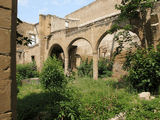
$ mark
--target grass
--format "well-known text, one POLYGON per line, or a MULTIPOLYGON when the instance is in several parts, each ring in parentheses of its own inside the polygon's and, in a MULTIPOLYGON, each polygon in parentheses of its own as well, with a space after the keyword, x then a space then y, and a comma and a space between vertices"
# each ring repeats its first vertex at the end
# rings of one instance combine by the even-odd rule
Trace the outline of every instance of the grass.
POLYGON ((46 104, 48 104, 48 102, 46 98, 47 98, 47 94, 43 91, 42 87, 38 84, 33 83, 31 84, 27 84, 21 87, 19 87, 19 92, 17 98, 18 98, 17 111, 17 119, 20 120, 30 120, 35 119, 38 115, 39 117, 39 113, 46 110, 46 104))
MULTIPOLYGON (((150 101, 145 101, 139 100, 136 92, 132 92, 128 90, 127 84, 124 84, 112 79, 100 79, 96 81, 90 78, 77 78, 77 79, 68 84, 68 86, 74 90, 73 96, 78 100, 78 102, 73 100, 71 104, 67 103, 67 107, 68 107, 74 104, 78 104, 79 106, 77 110, 79 111, 80 115, 79 114, 79 119, 84 120, 105 120, 113 117, 121 112, 126 113, 126 119, 129 120, 160 120, 160 99, 159 97, 154 100, 150 101)), ((18 120, 33 120, 38 117, 43 119, 41 120, 53 120, 50 118, 45 118, 43 113, 45 113, 48 109, 49 99, 48 94, 44 91, 43 90, 40 85, 34 83, 30 85, 25 85, 19 88, 18 99, 18 109, 17 107, 18 115, 18 120)))
POLYGON ((94 119, 98 120, 99 119, 103 120, 104 119, 112 118, 113 117, 121 112, 125 112, 125 110, 126 106, 130 106, 130 104, 137 99, 137 95, 134 93, 132 94, 126 91, 126 88, 118 88, 118 81, 112 79, 108 79, 106 80, 100 79, 96 81, 90 78, 82 78, 75 80, 74 83, 70 84, 70 86, 75 87, 79 92, 80 98, 81 104, 82 102, 81 108, 82 112, 83 110, 85 114, 82 113, 82 119, 84 119, 88 118, 88 120, 94 119))

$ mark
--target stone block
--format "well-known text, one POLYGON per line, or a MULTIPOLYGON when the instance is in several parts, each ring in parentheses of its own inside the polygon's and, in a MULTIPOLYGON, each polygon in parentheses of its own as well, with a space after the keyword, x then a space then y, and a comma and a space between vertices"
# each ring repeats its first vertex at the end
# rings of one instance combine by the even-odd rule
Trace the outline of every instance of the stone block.
POLYGON ((12 120, 12 113, 10 111, 9 113, 1 114, 0 115, 0 120, 12 120))
POLYGON ((11 17, 12 11, 11 10, 7 10, 2 8, 0 8, 0 28, 5 28, 10 29, 11 27, 11 17))
POLYGON ((9 56, 6 56, 0 55, 0 70, 3 70, 1 71, 6 70, 9 68, 11 60, 9 56))
MULTIPOLYGON (((11 43, 10 39, 11 35, 10 37, 10 31, 5 29, 1 29, 0 27, 0 53, 10 53, 10 41, 11 43)), ((0 18, 0 25, 1 23, 1 16, 0 18)))
POLYGON ((0 80, 0 114, 7 113, 5 112, 11 111, 11 80, 0 80))
POLYGON ((150 92, 143 92, 139 94, 138 95, 141 100, 150 100, 150 92))
POLYGON ((8 69, 3 71, 1 69, 0 72, 0 80, 5 80, 10 78, 11 76, 11 72, 9 67, 8 69))
POLYGON ((3 7, 7 8, 11 8, 12 6, 12 0, 0 0, 0 5, 3 7))

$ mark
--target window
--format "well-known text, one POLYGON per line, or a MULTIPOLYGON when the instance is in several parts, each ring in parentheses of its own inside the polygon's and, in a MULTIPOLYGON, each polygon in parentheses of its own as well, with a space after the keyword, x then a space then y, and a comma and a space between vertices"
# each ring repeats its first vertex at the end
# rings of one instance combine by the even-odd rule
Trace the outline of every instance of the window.
POLYGON ((30 45, 29 43, 28 46, 30 47, 34 46, 36 43, 36 35, 32 34, 30 34, 29 38, 31 41, 30 45))
POLYGON ((69 22, 67 21, 65 21, 65 27, 68 28, 69 26, 69 22))
POLYGON ((32 63, 33 62, 35 62, 35 56, 31 56, 32 63))

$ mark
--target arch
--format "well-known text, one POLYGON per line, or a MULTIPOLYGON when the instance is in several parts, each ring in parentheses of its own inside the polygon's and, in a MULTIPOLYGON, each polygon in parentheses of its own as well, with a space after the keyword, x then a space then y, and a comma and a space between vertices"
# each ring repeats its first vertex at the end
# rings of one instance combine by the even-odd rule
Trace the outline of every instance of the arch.
MULTIPOLYGON (((98 51, 98 49, 100 45, 100 44, 104 38, 108 35, 111 35, 121 30, 124 30, 122 29, 119 30, 111 34, 107 31, 102 34, 98 40, 97 44, 96 42, 96 46, 95 50, 98 51)), ((141 40, 138 34, 136 33, 132 30, 128 31, 131 32, 129 33, 133 35, 134 33, 137 37, 137 39, 138 37, 141 42, 141 40)))
POLYGON ((97 41, 95 48, 96 46, 95 50, 98 51, 98 48, 101 42, 105 36, 109 34, 109 32, 107 31, 103 33, 98 40, 98 43, 97 41))
POLYGON ((65 57, 65 53, 63 48, 60 44, 56 43, 54 43, 50 48, 48 53, 48 57, 51 56, 52 52, 55 47, 59 47, 62 51, 64 54, 65 57))
POLYGON ((107 34, 107 32, 106 32, 100 37, 99 42, 96 47, 97 47, 97 49, 99 57, 107 59, 112 61, 113 63, 112 70, 114 78, 115 77, 119 78, 121 74, 122 75, 125 74, 125 73, 122 68, 124 60, 123 62, 124 57, 125 58, 128 48, 132 48, 129 50, 133 50, 134 51, 136 47, 131 43, 138 43, 136 44, 141 45, 141 43, 140 39, 137 34, 131 31, 127 31, 129 32, 127 36, 130 36, 131 41, 127 41, 127 40, 124 36, 120 34, 120 36, 118 36, 119 40, 124 40, 123 45, 122 51, 117 55, 115 57, 114 54, 115 53, 117 49, 116 49, 119 45, 117 41, 114 40, 114 36, 117 35, 118 35, 119 32, 124 32, 124 29, 120 29, 122 30, 119 30, 111 34, 107 34))
POLYGON ((69 43, 70 44, 66 47, 69 49, 69 48, 72 44, 80 39, 82 39, 86 41, 90 44, 90 45, 93 50, 92 45, 89 40, 83 37, 78 37, 74 39, 69 43))
POLYGON ((61 62, 62 60, 63 68, 65 67, 65 56, 63 48, 58 44, 53 44, 49 51, 49 52, 48 56, 52 56, 50 57, 55 56, 56 56, 56 58, 60 60, 61 62))
POLYGON ((87 58, 91 56, 92 58, 92 55, 93 51, 91 43, 86 39, 82 37, 78 37, 74 39, 69 43, 69 46, 68 44, 67 49, 69 57, 69 65, 70 71, 78 70, 77 69, 77 64, 79 64, 80 59, 77 60, 77 55, 81 56, 85 56, 87 58))

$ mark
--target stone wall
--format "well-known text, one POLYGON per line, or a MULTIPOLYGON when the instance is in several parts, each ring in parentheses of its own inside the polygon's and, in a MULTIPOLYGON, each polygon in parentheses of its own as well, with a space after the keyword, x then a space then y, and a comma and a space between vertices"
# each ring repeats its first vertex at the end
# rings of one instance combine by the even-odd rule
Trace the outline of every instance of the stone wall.
MULTIPOLYGON (((119 11, 116 10, 114 6, 122 0, 112 0, 114 1, 106 0, 96 0, 96 1, 68 15, 64 18, 60 18, 56 16, 52 15, 40 15, 39 19, 38 30, 38 34, 40 41, 40 45, 35 47, 27 50, 28 51, 26 57, 25 62, 31 61, 32 54, 39 55, 39 47, 40 49, 40 55, 37 60, 40 61, 40 68, 42 68, 44 62, 48 57, 55 44, 60 45, 63 50, 66 62, 65 66, 65 71, 67 71, 69 61, 74 62, 73 67, 79 66, 81 59, 89 57, 94 58, 95 64, 94 66, 95 68, 99 57, 105 57, 109 58, 117 45, 115 43, 113 47, 113 35, 107 37, 105 31, 109 30, 114 21, 117 17, 119 11), (70 47, 76 48, 70 53, 68 53, 70 47), (88 43, 83 42, 84 40, 81 43, 81 39, 85 39, 88 43), (69 60, 70 58, 70 54, 72 54, 73 60, 69 60), (88 47, 89 45, 90 42, 91 48, 88 47), (74 55, 75 58, 73 58, 73 53, 74 55)), ((142 23, 145 21, 135 20, 131 20, 131 24, 136 25, 135 30, 132 31, 137 34, 140 39, 143 46, 147 45, 146 43, 151 45, 151 42, 145 42, 144 40, 150 41, 153 38, 154 43, 159 43, 160 34, 159 31, 160 26, 159 22, 160 12, 159 7, 159 3, 155 5, 153 11, 149 9, 146 15, 146 23, 145 28, 147 36, 144 36, 143 31, 143 27, 142 23), (152 11, 152 15, 150 14, 152 11)), ((119 71, 124 61, 125 52, 120 55, 116 57, 114 68, 113 72, 118 73, 119 78, 121 76, 119 71)), ((124 23, 121 24, 124 25, 124 23)))
POLYGON ((11 120, 11 119, 15 120, 16 116, 16 93, 16 78, 15 80, 16 72, 16 66, 15 68, 16 63, 15 59, 16 47, 16 28, 17 10, 17 1, 15 0, 1 0, 0 3, 0 46, 0 120, 11 120))
POLYGON ((33 57, 35 61, 38 68, 39 70, 40 64, 40 54, 39 39, 39 24, 31 24, 24 22, 20 24, 17 28, 18 32, 24 36, 29 38, 30 39, 33 34, 35 37, 36 43, 33 45, 26 46, 22 45, 17 45, 16 58, 17 64, 22 64, 31 63, 33 61, 33 57))
POLYGON ((53 32, 61 29, 65 29, 66 28, 65 24, 66 20, 62 18, 60 18, 56 16, 51 16, 51 32, 53 32))
POLYGON ((122 0, 96 0, 96 1, 84 7, 79 9, 72 13, 67 15, 65 18, 72 19, 80 20, 79 24, 84 24, 90 21, 97 19, 101 17, 108 16, 117 12, 118 12, 115 8, 115 4, 121 3, 119 2, 122 0))
POLYGON ((160 41, 160 1, 156 2, 157 3, 153 6, 153 10, 151 14, 151 26, 153 39, 155 48, 156 48, 156 45, 158 45, 160 41))

